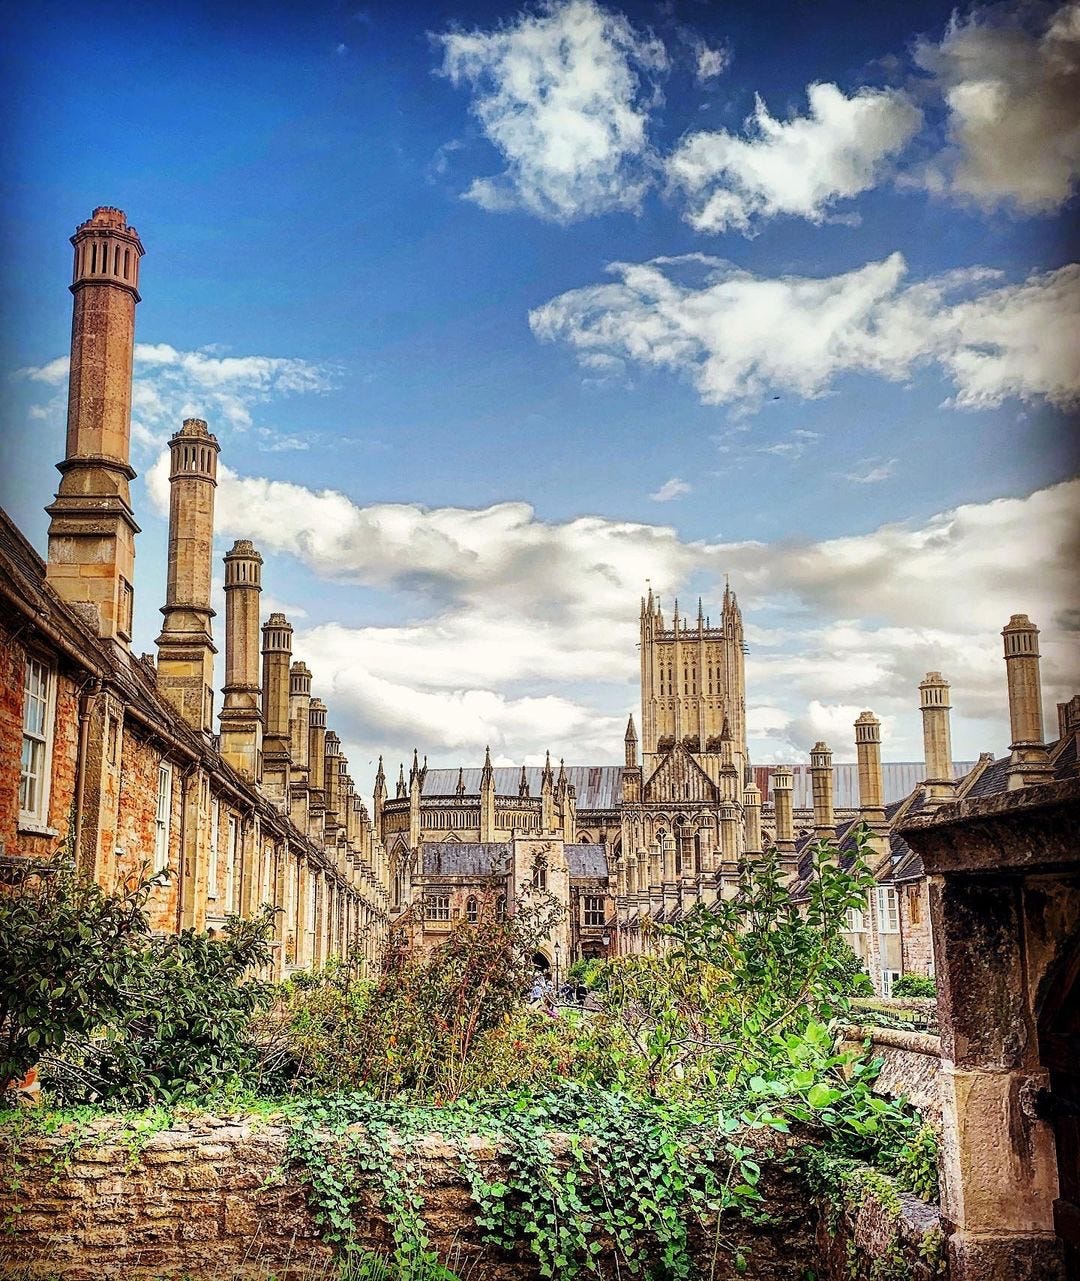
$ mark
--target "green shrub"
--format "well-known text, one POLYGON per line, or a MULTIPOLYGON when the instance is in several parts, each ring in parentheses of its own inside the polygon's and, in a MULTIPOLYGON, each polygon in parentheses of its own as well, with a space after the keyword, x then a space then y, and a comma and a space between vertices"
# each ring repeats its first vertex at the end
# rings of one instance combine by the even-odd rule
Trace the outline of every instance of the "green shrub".
POLYGON ((931 977, 914 974, 905 974, 893 982, 891 992, 893 996, 898 997, 936 998, 937 994, 936 981, 931 977))

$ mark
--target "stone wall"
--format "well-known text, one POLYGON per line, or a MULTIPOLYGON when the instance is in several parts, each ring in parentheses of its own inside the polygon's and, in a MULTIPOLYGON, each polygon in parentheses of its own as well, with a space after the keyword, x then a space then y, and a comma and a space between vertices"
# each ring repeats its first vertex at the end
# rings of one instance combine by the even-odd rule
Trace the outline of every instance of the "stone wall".
MULTIPOLYGON (((335 1276, 332 1260, 307 1207, 301 1171, 288 1167, 285 1126, 278 1121, 249 1117, 200 1117, 141 1138, 120 1119, 98 1121, 80 1130, 13 1140, 10 1130, 0 1135, 0 1278, 75 1281, 233 1281, 240 1278, 308 1281, 335 1276)), ((917 1259, 924 1236, 933 1231, 937 1214, 928 1207, 898 1235, 895 1212, 873 1217, 874 1196, 865 1196, 856 1215, 830 1215, 826 1224, 785 1161, 762 1154, 763 1188, 771 1222, 757 1225, 733 1219, 729 1236, 748 1252, 750 1281, 802 1281, 810 1268, 821 1281, 870 1281, 888 1235, 893 1258, 917 1259)), ((455 1150, 436 1134, 418 1141, 425 1220, 439 1254, 475 1281, 534 1281, 537 1273, 524 1246, 512 1256, 497 1254, 481 1242, 474 1205, 455 1150)), ((388 1225, 372 1199, 356 1217, 356 1240, 377 1251, 389 1245, 388 1225)), ((477 1138, 470 1143, 477 1159, 498 1163, 499 1153, 477 1138)), ((738 1275, 725 1261, 714 1273, 717 1281, 738 1275)), ((797 1141, 773 1135, 768 1141, 787 1143, 789 1157, 797 1141)), ((701 1243, 702 1258, 710 1256, 712 1241, 701 1243)), ((764 1136, 750 1135, 746 1140, 760 1147, 764 1136)))
POLYGON ((841 1030, 838 1047, 839 1052, 861 1051, 865 1042, 870 1041, 869 1058, 882 1058, 882 1068, 874 1087, 875 1092, 894 1098, 906 1097, 939 1132, 941 1127, 941 1101, 939 1087, 940 1059, 940 1038, 935 1034, 865 1025, 851 1024, 841 1030))

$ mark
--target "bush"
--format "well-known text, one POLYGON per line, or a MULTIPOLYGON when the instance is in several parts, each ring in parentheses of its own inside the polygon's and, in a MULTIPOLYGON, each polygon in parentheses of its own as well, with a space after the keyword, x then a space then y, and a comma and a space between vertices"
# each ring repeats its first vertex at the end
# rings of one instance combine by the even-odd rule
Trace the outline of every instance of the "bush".
POLYGON ((150 892, 165 880, 162 875, 131 882, 110 893, 77 874, 68 860, 47 868, 29 864, 8 892, 0 893, 0 1085, 22 1078, 35 1063, 54 1100, 63 1104, 105 1102, 136 1106, 253 1085, 258 1058, 251 1032, 251 1016, 264 1003, 270 986, 251 978, 250 972, 269 963, 273 913, 269 908, 252 920, 229 919, 221 941, 193 931, 165 937, 151 937, 144 908, 150 892))
POLYGON ((71 1040, 88 1035, 98 1026, 121 1017, 132 1003, 131 961, 147 935, 146 900, 161 878, 144 879, 111 894, 77 875, 69 860, 45 867, 28 860, 26 868, 18 868, 14 883, 0 892, 0 1089, 24 1076, 40 1060, 61 1055, 71 1040))
POLYGON ((913 974, 905 974, 893 982, 891 992, 894 997, 902 997, 936 998, 937 994, 936 981, 931 977, 913 974))
POLYGON ((533 969, 532 958, 539 943, 547 936, 562 910, 551 896, 524 898, 511 918, 499 919, 493 893, 483 897, 478 924, 459 924, 441 944, 425 955, 408 950, 388 951, 381 976, 372 991, 354 1040, 360 1078, 383 1097, 399 1092, 453 1099, 463 1091, 481 1046, 490 1043, 490 1034, 521 1011, 533 969))

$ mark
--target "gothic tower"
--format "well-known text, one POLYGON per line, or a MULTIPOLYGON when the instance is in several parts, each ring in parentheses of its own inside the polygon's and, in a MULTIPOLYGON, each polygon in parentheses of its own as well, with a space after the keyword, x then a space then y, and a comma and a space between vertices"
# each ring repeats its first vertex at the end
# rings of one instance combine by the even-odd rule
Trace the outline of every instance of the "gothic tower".
POLYGON ((64 601, 81 608, 103 638, 113 639, 126 651, 131 639, 136 524, 131 505, 130 427, 135 308, 140 299, 138 291, 139 263, 144 251, 137 233, 119 209, 99 206, 71 239, 75 252, 71 291, 74 295, 65 460, 57 465, 62 478, 55 500, 47 509, 49 517, 47 579, 64 601))
POLYGON ((741 613, 734 593, 725 587, 720 624, 715 628, 699 606, 695 624, 681 618, 676 600, 670 629, 650 588, 647 598, 641 601, 640 632, 642 711, 642 750, 646 777, 656 767, 660 756, 678 741, 694 754, 719 753, 726 718, 732 739, 732 762, 741 780, 747 764, 745 713, 744 638, 741 613))

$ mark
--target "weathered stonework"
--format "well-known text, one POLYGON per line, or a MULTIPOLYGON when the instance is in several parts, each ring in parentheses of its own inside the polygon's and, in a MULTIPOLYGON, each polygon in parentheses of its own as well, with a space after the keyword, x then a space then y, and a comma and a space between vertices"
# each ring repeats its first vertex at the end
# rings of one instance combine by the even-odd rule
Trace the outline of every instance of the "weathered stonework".
MULTIPOLYGON (((300 1281, 332 1275, 330 1250, 320 1239, 308 1206, 301 1172, 288 1164, 286 1127, 277 1121, 245 1116, 204 1117, 153 1134, 134 1150, 132 1134, 115 1119, 95 1122, 75 1141, 70 1133, 22 1139, 14 1153, 10 1132, 0 1136, 0 1278, 59 1278, 63 1281, 228 1281, 236 1277, 300 1281)), ((809 1267, 821 1281, 871 1281, 875 1260, 885 1251, 910 1262, 914 1281, 945 1276, 915 1266, 938 1221, 934 1210, 904 1198, 900 1220, 870 1194, 855 1212, 822 1216, 786 1163, 760 1153, 769 1223, 756 1225, 737 1219, 728 1224, 729 1238, 748 1253, 748 1272, 740 1275, 722 1252, 715 1281, 746 1275, 752 1281, 803 1281, 809 1267)), ((508 1256, 484 1246, 457 1149, 433 1133, 415 1144, 424 1196, 424 1216, 433 1245, 443 1258, 454 1258, 462 1272, 492 1281, 535 1281, 537 1271, 524 1245, 508 1256)), ((372 1250, 386 1250, 390 1241, 387 1223, 372 1199, 356 1218, 356 1241, 372 1250)), ((494 1170, 502 1158, 487 1140, 467 1140, 472 1156, 494 1170)), ((712 1240, 697 1242, 703 1260, 711 1257, 712 1240)), ((769 1141, 785 1143, 788 1156, 798 1141, 771 1136, 769 1141)), ((614 1265, 601 1254, 604 1275, 616 1276, 614 1265)), ((752 1133, 744 1141, 762 1148, 764 1136, 752 1133)), ((550 1137, 557 1157, 566 1141, 550 1137)))

